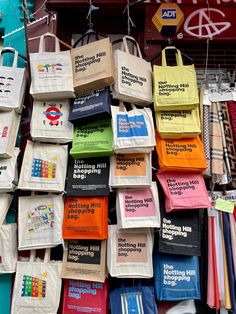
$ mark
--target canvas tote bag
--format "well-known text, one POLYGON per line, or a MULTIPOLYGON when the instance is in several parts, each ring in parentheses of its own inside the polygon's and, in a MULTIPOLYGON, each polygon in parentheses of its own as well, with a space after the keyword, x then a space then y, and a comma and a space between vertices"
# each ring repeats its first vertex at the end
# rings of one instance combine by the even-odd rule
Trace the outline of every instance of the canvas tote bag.
POLYGON ((115 83, 113 86, 113 98, 116 99, 127 102, 141 105, 146 106, 153 102, 152 87, 152 81, 151 64, 142 58, 142 56, 139 45, 133 37, 128 36, 124 36, 122 45, 121 50, 117 49, 114 53, 115 77, 115 83), (131 41, 134 45, 135 52, 137 50, 137 55, 131 54, 128 45, 127 40, 131 41))
POLYGON ((127 278, 151 278, 153 275, 152 252, 153 248, 153 236, 152 232, 150 228, 118 230, 117 225, 109 225, 109 234, 107 246, 107 264, 109 273, 112 277, 127 278))
POLYGON ((196 75, 194 65, 183 65, 182 55, 180 51, 174 47, 170 46, 162 50, 162 66, 154 65, 153 69, 154 89, 154 107, 155 111, 170 110, 189 110, 193 109, 197 107, 199 103, 199 99, 197 85, 196 75), (176 66, 168 66, 166 62, 166 50, 170 49, 176 51, 176 66))
POLYGON ((17 226, 16 222, 11 224, 4 224, 0 226, 0 274, 9 273, 13 273, 16 271, 17 255, 17 226))
POLYGON ((60 51, 60 47, 58 38, 54 35, 50 33, 46 33, 40 37, 39 45, 39 49, 38 53, 30 53, 30 58, 31 80, 30 93, 34 99, 43 100, 49 100, 70 98, 74 98, 73 78, 71 56, 70 51, 60 51), (45 52, 45 37, 47 36, 53 37, 55 40, 55 52, 45 52))
POLYGON ((67 242, 65 242, 65 247, 63 256, 63 260, 61 276, 62 278, 82 280, 89 280, 97 282, 104 282, 107 276, 106 259, 106 240, 70 240, 67 242))
POLYGON ((13 196, 11 194, 5 193, 1 193, 0 196, 0 227, 1 227, 6 217, 7 212, 10 206, 13 199, 13 196))
POLYGON ((47 144, 43 144, 35 142, 28 141, 25 151, 19 181, 18 188, 24 190, 42 191, 49 192, 64 192, 66 174, 67 168, 67 145, 47 144))
POLYGON ((25 68, 17 68, 18 55, 18 51, 11 47, 6 47, 2 49, 10 50, 14 52, 14 56, 13 63, 12 67, 8 67, 1 65, 0 66, 0 110, 10 110, 14 109, 18 112, 21 112, 24 100, 25 92, 26 81, 26 77, 25 68))
POLYGON ((73 132, 73 125, 68 121, 69 111, 69 100, 37 101, 35 100, 33 104, 33 108, 31 120, 31 134, 32 140, 37 141, 43 142, 60 143, 65 143, 72 142, 73 132))
POLYGON ((71 51, 73 70, 74 89, 75 89, 77 95, 82 95, 105 87, 111 85, 114 81, 114 68, 111 43, 109 38, 105 38, 99 40, 77 48, 72 49, 71 51))
POLYGON ((18 216, 19 225, 18 230, 18 242, 19 240, 18 250, 27 250, 34 249, 47 248, 54 247, 62 243, 62 225, 64 205, 63 196, 61 195, 34 195, 22 197, 19 197, 18 216))
POLYGON ((14 151, 14 156, 10 158, 0 159, 0 192, 11 192, 15 190, 17 184, 18 178, 17 163, 17 159, 19 152, 19 148, 15 148, 14 151))
POLYGON ((133 110, 127 111, 122 101, 118 106, 111 106, 112 118, 113 140, 113 149, 115 153, 126 153, 145 152, 147 153, 152 151, 156 143, 155 138, 155 134, 153 121, 151 109, 149 108, 138 109, 133 105, 131 105, 132 109, 133 110))
POLYGON ((55 261, 50 261, 50 249, 46 249, 45 253, 44 260, 35 259, 35 251, 31 249, 29 261, 18 261, 13 291, 11 310, 11 314, 33 314, 31 313, 39 314, 44 313, 53 314, 57 314, 60 301, 61 285, 62 282, 60 278, 61 262, 55 261))

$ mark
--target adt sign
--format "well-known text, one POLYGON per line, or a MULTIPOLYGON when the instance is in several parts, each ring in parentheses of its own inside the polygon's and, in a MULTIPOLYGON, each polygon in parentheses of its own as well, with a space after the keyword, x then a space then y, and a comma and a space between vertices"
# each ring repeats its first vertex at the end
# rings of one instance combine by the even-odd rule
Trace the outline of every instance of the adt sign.
POLYGON ((162 19, 176 19, 176 9, 162 9, 162 19))

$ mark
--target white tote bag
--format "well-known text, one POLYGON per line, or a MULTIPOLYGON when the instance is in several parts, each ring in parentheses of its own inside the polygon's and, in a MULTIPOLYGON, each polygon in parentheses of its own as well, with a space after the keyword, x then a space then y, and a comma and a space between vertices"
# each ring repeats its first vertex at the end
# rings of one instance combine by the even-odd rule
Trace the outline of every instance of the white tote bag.
POLYGON ((70 51, 60 51, 59 41, 57 37, 50 33, 46 33, 40 37, 39 48, 39 53, 30 53, 30 63, 32 82, 31 80, 30 93, 34 99, 44 100, 59 99, 71 98, 75 97, 73 85, 73 80, 72 65, 70 51), (55 52, 45 52, 45 36, 55 37, 55 52))
POLYGON ((21 261, 17 262, 17 268, 13 291, 11 314, 55 314, 57 313, 60 301, 61 285, 60 273, 61 267, 61 262, 50 261, 50 249, 46 249, 44 261, 35 260, 35 251, 31 251, 30 256, 30 261, 21 261))
POLYGON ((156 182, 152 182, 152 184, 150 188, 139 190, 141 189, 124 189, 126 190, 118 189, 116 196, 116 202, 117 224, 119 229, 132 228, 154 227, 159 228, 160 226, 160 213, 158 192, 156 182))
POLYGON ((47 248, 54 247, 62 243, 62 224, 64 208, 63 195, 52 195, 35 195, 23 197, 19 197, 18 222, 19 222, 18 233, 18 239, 19 241, 18 250, 27 250, 34 249, 47 248))
POLYGON ((9 273, 13 273, 16 271, 17 255, 17 225, 14 223, 10 224, 3 224, 0 228, 0 274, 9 273))
POLYGON ((19 148, 15 148, 13 157, 5 159, 0 159, 0 192, 12 192, 15 188, 17 184, 18 179, 17 164, 17 159, 19 152, 19 148))
POLYGON ((123 103, 121 101, 119 106, 111 106, 112 119, 113 139, 113 149, 117 154, 120 153, 151 152, 156 144, 154 127, 151 109, 147 108, 139 109, 132 105, 132 110, 127 111, 123 103))
POLYGON ((109 185, 114 188, 131 188, 135 187, 140 188, 150 187, 152 182, 152 172, 151 153, 136 153, 134 154, 119 154, 111 157, 110 160, 109 185))
POLYGON ((20 121, 21 116, 18 114, 13 110, 12 111, 2 112, 0 112, 0 158, 7 158, 12 157, 14 156, 14 152, 16 141, 18 131, 19 127, 20 121))
POLYGON ((127 278, 149 278, 153 277, 153 265, 152 258, 153 242, 154 238, 151 229, 147 228, 137 229, 118 230, 117 225, 109 225, 109 233, 107 251, 107 264, 109 273, 112 277, 127 278))
POLYGON ((24 100, 25 93, 26 79, 25 68, 17 68, 18 52, 14 48, 8 47, 3 48, 8 49, 14 51, 14 58, 12 67, 0 66, 0 110, 10 110, 14 109, 18 112, 21 112, 24 100))
POLYGON ((34 101, 33 106, 33 110, 31 120, 31 135, 32 139, 37 141, 44 142, 61 143, 65 143, 72 142, 73 132, 73 124, 68 121, 69 113, 70 109, 68 100, 58 100, 48 101, 34 101))
POLYGON ((13 197, 11 194, 5 193, 1 193, 0 196, 0 227, 1 227, 6 217, 7 212, 11 204, 13 197))
POLYGON ((152 87, 152 71, 150 62, 145 61, 142 57, 141 51, 139 46, 135 39, 129 36, 124 36, 122 45, 121 50, 117 49, 114 53, 115 79, 115 83, 113 86, 113 98, 128 102, 145 106, 153 102, 152 87), (129 50, 127 39, 131 41, 134 45, 135 51, 137 51, 137 55, 132 55, 129 50))
POLYGON ((68 154, 67 149, 67 145, 47 144, 36 143, 28 141, 25 151, 19 180, 18 188, 24 190, 40 191, 53 192, 63 192, 65 185, 65 180, 67 168, 67 160, 68 154))

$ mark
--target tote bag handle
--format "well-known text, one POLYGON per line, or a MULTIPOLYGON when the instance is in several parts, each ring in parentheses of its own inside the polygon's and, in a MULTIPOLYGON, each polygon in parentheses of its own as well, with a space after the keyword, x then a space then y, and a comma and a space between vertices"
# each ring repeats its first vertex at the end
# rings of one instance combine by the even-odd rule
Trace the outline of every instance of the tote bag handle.
POLYGON ((162 50, 162 66, 167 66, 166 57, 166 50, 174 50, 178 52, 175 54, 176 60, 176 64, 179 66, 183 66, 183 62, 182 57, 180 50, 179 51, 176 47, 172 46, 169 46, 162 50))
MULTIPOLYGON (((50 260, 51 250, 50 248, 46 248, 45 250, 44 259, 44 263, 48 263, 50 260)), ((30 262, 35 262, 36 260, 36 249, 32 249, 34 250, 30 250, 30 262)))
POLYGON ((39 47, 39 53, 45 52, 45 37, 51 37, 55 39, 55 52, 60 52, 60 48, 59 39, 53 34, 48 32, 48 33, 43 34, 40 38, 39 47))
MULTIPOLYGON (((1 54, 2 54, 4 50, 8 50, 9 52, 9 50, 13 52, 14 53, 14 57, 12 66, 13 68, 17 68, 18 55, 18 51, 11 47, 4 47, 1 52, 1 54)), ((2 66, 2 61, 1 64, 2 66)))
POLYGON ((134 45, 137 50, 137 53, 135 53, 139 58, 143 59, 139 45, 137 42, 133 37, 129 36, 124 36, 123 38, 122 49, 123 47, 122 51, 124 48, 124 51, 130 54, 131 54, 129 50, 127 40, 130 40, 134 45))

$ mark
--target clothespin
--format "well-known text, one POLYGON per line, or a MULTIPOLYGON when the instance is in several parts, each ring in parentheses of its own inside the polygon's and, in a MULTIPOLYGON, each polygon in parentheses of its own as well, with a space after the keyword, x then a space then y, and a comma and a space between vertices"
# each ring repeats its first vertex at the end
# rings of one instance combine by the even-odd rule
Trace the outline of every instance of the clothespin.
POLYGON ((231 73, 229 72, 227 72, 227 77, 230 83, 230 87, 235 87, 235 80, 236 72, 234 69, 231 77, 231 73))
POLYGON ((92 27, 92 12, 100 9, 99 8, 98 6, 94 6, 92 3, 92 0, 90 0, 89 3, 89 9, 86 19, 89 20, 89 26, 92 27))
POLYGON ((222 78, 222 76, 220 72, 219 73, 219 74, 214 77, 216 77, 216 81, 219 92, 221 90, 222 78))

